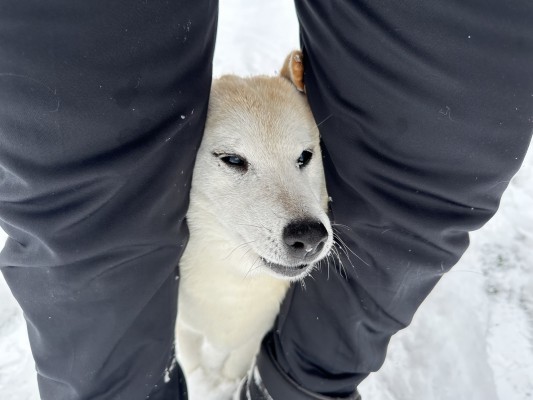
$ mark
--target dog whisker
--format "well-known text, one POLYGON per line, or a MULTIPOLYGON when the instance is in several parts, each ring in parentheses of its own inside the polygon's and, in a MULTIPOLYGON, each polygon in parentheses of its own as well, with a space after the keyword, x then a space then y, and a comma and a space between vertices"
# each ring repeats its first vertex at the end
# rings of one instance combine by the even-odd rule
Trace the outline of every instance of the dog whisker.
POLYGON ((238 249, 242 247, 255 242, 255 240, 253 240, 251 241, 242 243, 234 248, 234 249, 230 251, 230 252, 226 257, 222 258, 222 260, 226 260, 227 259, 238 249))
POLYGON ((347 250, 346 249, 346 245, 339 239, 341 238, 334 238, 334 245, 343 252, 353 268, 355 268, 350 258, 350 256, 347 250))
POLYGON ((247 278, 250 273, 254 270, 254 267, 258 260, 259 261, 260 261, 260 257, 258 256, 251 265, 250 267, 243 278, 243 281, 247 278))
POLYGON ((336 238, 345 248, 362 262, 366 265, 370 267, 370 264, 368 263, 362 258, 352 250, 346 244, 342 239, 334 230, 334 228, 333 227, 333 232, 334 238, 336 238))
POLYGON ((332 265, 335 265, 335 257, 331 251, 328 255, 328 282, 330 277, 329 278, 330 271, 332 267, 332 265))
POLYGON ((241 261, 252 249, 251 247, 241 256, 239 261, 241 261))
POLYGON ((327 280, 329 280, 329 272, 330 268, 329 259, 331 255, 330 254, 329 252, 325 259, 326 263, 327 271, 327 280))
POLYGON ((271 210, 272 214, 274 214, 275 217, 279 219, 283 220, 286 219, 282 216, 281 216, 278 214, 273 210, 271 210))
POLYGON ((332 250, 336 257, 338 261, 338 267, 339 267, 338 271, 342 278, 343 272, 347 280, 347 275, 346 270, 343 263, 338 249, 336 245, 335 247, 335 242, 334 245, 332 248, 332 250))
POLYGON ((340 255, 338 250, 336 246, 336 242, 334 242, 332 248, 331 247, 332 254, 336 256, 339 263, 340 264, 342 264, 342 260, 340 259, 340 255))
POLYGON ((237 224, 243 226, 247 226, 254 227, 260 229, 265 229, 267 232, 272 233, 272 230, 262 225, 261 226, 252 224, 239 223, 237 224))
MULTIPOLYGON (((311 279, 315 281, 316 280, 312 274, 308 274, 307 276, 311 279)), ((318 269, 318 265, 317 267, 318 264, 315 264, 314 266, 313 264, 312 271, 318 269)))
POLYGON ((325 117, 322 121, 315 125, 316 128, 318 128, 324 123, 330 119, 333 115, 333 114, 328 115, 330 116, 325 117))
MULTIPOLYGON (((354 265, 347 250, 350 250, 346 245, 336 240, 334 242, 334 246, 342 251, 346 258, 350 264, 351 267, 355 274, 356 278, 358 278, 357 269, 354 265)), ((337 250, 337 256, 341 255, 340 254, 337 250)), ((339 258, 339 260, 342 265, 342 262, 339 258)), ((357 258, 361 258, 357 256, 356 254, 357 258)))
POLYGON ((322 270, 323 265, 327 270, 328 274, 328 278, 327 278, 329 281, 329 259, 331 255, 329 251, 328 253, 319 263, 320 270, 322 270))
POLYGON ((344 268, 344 264, 341 259, 339 249, 341 252, 342 251, 349 263, 353 270, 355 271, 355 266, 354 266, 349 254, 341 243, 336 240, 334 240, 334 246, 337 250, 336 252, 339 259, 339 261, 346 274, 346 269, 344 268))
POLYGON ((334 227, 338 227, 336 226, 344 228, 350 231, 352 231, 352 229, 348 226, 344 224, 334 223, 332 223, 331 226, 334 227))
POLYGON ((262 260, 262 259, 259 255, 252 264, 248 270, 244 278, 245 280, 248 276, 248 275, 257 270, 261 268, 262 268, 261 261, 256 267, 257 262, 262 260))

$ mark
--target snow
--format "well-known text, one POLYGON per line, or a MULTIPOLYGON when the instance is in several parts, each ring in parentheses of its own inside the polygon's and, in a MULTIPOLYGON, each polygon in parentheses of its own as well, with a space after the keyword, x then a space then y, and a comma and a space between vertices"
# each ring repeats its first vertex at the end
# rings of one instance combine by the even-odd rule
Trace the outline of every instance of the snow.
MULTIPOLYGON (((411 326, 393 337, 385 364, 379 372, 373 374, 361 385, 360 390, 365 400, 522 400, 533 399, 533 152, 531 149, 518 175, 512 181, 503 199, 498 214, 482 229, 472 234, 471 246, 457 266, 445 276, 416 314, 411 326)), ((214 74, 232 73, 247 75, 263 73, 272 74, 278 71, 286 54, 298 46, 298 27, 292 3, 285 0, 271 0, 267 2, 252 2, 244 0, 222 0, 220 7, 219 32, 214 63, 214 74)), ((3 400, 32 400, 38 398, 34 368, 21 311, 12 297, 4 281, 0 277, 0 392, 3 400)))

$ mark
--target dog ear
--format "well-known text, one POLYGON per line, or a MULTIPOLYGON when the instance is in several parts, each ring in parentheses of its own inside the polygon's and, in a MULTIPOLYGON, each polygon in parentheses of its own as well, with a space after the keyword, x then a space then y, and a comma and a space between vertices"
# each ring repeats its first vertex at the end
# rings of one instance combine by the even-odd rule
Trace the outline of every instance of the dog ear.
POLYGON ((299 91, 305 93, 304 76, 303 57, 303 53, 299 50, 295 50, 290 53, 286 58, 283 66, 280 73, 280 76, 285 78, 291 82, 299 91))

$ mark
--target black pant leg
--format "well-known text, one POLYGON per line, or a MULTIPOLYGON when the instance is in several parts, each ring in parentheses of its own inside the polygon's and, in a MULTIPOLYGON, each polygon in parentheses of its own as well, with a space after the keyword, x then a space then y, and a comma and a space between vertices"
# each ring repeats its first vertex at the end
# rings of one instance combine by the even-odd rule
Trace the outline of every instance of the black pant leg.
POLYGON ((90 399, 147 399, 176 399, 179 374, 167 370, 172 361, 178 278, 177 265, 188 235, 184 221, 193 161, 202 135, 210 86, 217 11, 217 1, 91 1, 87 2, 6 0, 0 3, 0 222, 9 237, 0 256, 1 271, 25 314, 43 400, 90 399))
POLYGON ((323 1, 297 0, 297 7, 306 62, 305 82, 310 103, 321 132, 324 146, 326 177, 337 235, 357 255, 338 249, 343 263, 342 272, 333 273, 325 264, 303 292, 297 285, 289 294, 274 331, 264 343, 258 364, 265 385, 275 400, 291 392, 291 399, 312 398, 309 394, 348 395, 372 371, 379 369, 383 362, 390 336, 409 324, 415 311, 444 273, 456 263, 468 245, 468 232, 479 228, 496 212, 502 193, 521 163, 531 138, 533 109, 533 4, 526 0, 502 1, 412 2, 384 1, 323 1), (308 391, 299 390, 300 398, 293 393, 295 384, 308 391))

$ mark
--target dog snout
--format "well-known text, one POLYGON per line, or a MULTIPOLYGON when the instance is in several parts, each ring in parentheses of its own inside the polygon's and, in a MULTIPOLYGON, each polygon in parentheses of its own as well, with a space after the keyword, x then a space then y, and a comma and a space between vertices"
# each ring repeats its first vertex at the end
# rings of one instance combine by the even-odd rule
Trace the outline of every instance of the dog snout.
POLYGON ((289 223, 283 230, 283 238, 284 242, 287 246, 289 254, 295 258, 306 261, 312 261, 312 257, 320 253, 324 247, 328 237, 328 232, 324 225, 319 220, 300 220, 289 223))

